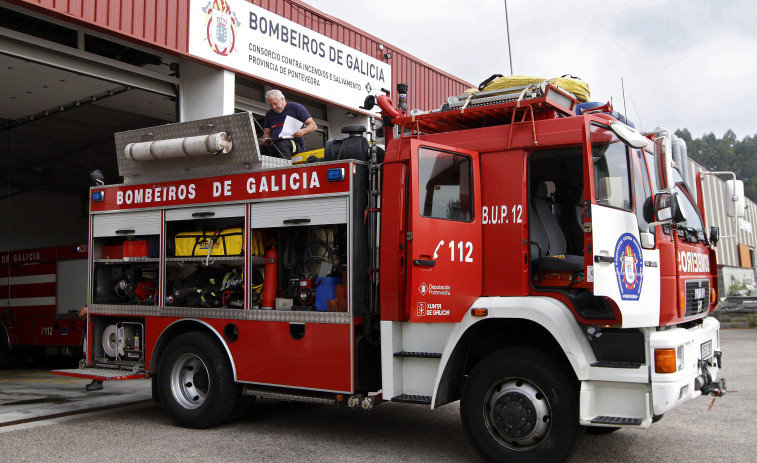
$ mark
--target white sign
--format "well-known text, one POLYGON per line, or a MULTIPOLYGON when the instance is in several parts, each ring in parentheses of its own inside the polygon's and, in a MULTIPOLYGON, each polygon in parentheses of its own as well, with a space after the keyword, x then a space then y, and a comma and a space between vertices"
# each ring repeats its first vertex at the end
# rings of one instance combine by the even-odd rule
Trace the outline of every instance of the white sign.
POLYGON ((216 63, 230 69, 304 92, 357 110, 368 94, 376 94, 383 88, 391 89, 391 68, 388 64, 243 0, 190 0, 189 54, 216 63))
POLYGON ((752 232, 752 223, 741 218, 738 218, 738 222, 739 228, 747 233, 751 234, 752 232))

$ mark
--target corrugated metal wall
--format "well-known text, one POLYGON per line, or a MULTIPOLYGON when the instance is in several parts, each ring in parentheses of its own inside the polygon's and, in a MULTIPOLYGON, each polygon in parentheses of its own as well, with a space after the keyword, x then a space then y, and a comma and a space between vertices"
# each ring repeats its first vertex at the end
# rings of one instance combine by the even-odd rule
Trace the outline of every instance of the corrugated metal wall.
POLYGON ((13 3, 34 8, 53 15, 57 18, 69 20, 103 31, 162 48, 166 50, 185 54, 188 46, 188 30, 189 0, 14 0, 13 3))
MULTIPOLYGON (((746 197, 746 213, 742 220, 751 223, 751 232, 735 225, 733 219, 726 215, 725 181, 719 177, 712 175, 702 176, 703 195, 706 220, 706 230, 709 234, 710 225, 719 227, 721 237, 728 236, 736 236, 732 238, 721 238, 717 248, 718 265, 737 267, 741 266, 738 249, 738 244, 745 244, 753 249, 757 249, 757 204, 746 197)), ((689 172, 692 183, 696 178, 696 173, 707 172, 703 167, 690 160, 689 165, 689 172)))
MULTIPOLYGON (((13 3, 34 8, 62 19, 66 19, 152 46, 187 56, 189 0, 12 0, 13 3)), ((469 84, 425 63, 371 35, 352 27, 336 18, 324 14, 299 0, 253 0, 252 3, 373 57, 381 60, 384 53, 391 53, 392 83, 409 83, 408 107, 426 110, 437 108, 445 101, 447 96, 462 94, 469 84), (384 50, 378 50, 378 45, 383 45, 384 50)))

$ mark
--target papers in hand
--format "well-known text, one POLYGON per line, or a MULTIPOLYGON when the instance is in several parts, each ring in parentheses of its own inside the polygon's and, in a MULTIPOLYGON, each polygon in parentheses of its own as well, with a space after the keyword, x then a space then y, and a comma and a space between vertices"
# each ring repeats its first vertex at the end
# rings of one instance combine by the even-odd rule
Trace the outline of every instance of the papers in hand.
POLYGON ((282 129, 279 135, 280 138, 289 138, 293 137, 294 133, 298 131, 302 127, 303 123, 295 118, 288 116, 285 119, 282 129))

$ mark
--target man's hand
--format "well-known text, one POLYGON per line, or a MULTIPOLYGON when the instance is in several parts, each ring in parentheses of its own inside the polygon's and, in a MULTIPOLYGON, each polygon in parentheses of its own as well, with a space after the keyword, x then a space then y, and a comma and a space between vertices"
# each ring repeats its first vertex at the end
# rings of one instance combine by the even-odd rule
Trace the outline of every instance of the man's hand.
POLYGON ((294 133, 293 137, 297 138, 302 137, 315 131, 317 127, 316 123, 314 121, 312 117, 304 121, 304 127, 294 133))

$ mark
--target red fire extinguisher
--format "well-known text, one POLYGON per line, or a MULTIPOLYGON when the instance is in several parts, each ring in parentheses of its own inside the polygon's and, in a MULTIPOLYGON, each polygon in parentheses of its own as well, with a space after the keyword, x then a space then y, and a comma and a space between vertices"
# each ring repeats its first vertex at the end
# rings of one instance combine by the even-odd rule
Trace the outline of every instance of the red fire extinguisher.
POLYGON ((277 291, 278 263, 278 252, 273 243, 265 255, 265 268, 263 292, 262 305, 262 309, 271 309, 275 308, 275 302, 277 291))

